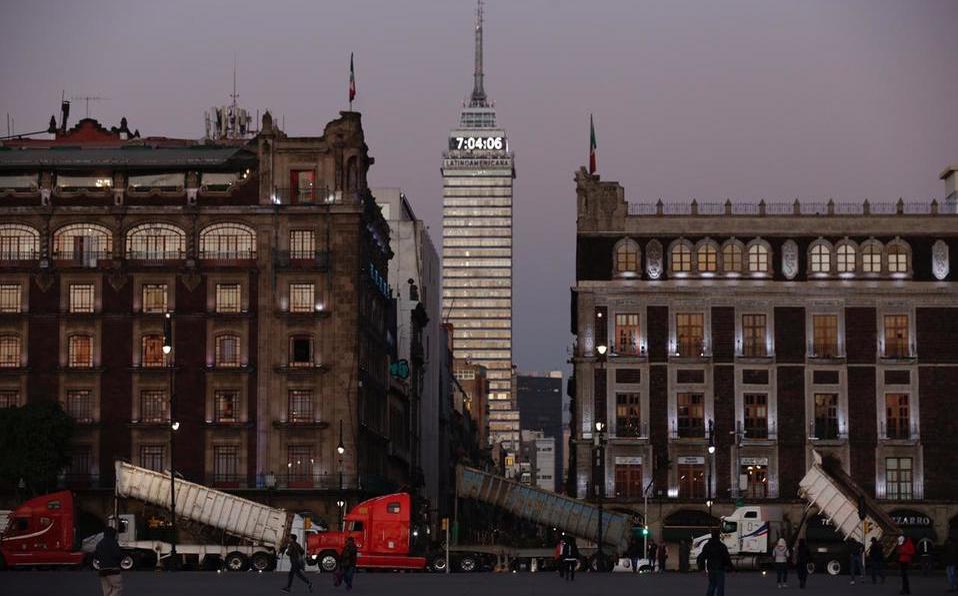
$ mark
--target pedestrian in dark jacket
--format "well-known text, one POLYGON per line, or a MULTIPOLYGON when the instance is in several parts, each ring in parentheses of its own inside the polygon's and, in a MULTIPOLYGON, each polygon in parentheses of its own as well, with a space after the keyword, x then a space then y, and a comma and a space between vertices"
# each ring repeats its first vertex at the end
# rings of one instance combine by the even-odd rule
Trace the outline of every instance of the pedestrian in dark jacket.
POLYGON ((948 583, 948 591, 953 592, 958 591, 958 540, 953 536, 949 536, 944 545, 944 561, 948 583))
POLYGON ((576 542, 574 536, 567 536, 563 542, 562 553, 562 561, 565 567, 565 579, 568 581, 574 581, 576 566, 577 568, 579 554, 576 542))
POLYGON ((356 544, 353 537, 349 537, 343 550, 340 559, 340 570, 341 574, 336 580, 335 585, 337 586, 344 581, 347 591, 352 590, 353 579, 357 566, 357 558, 358 554, 356 544))
POLYGON ((910 594, 909 569, 916 552, 914 544, 909 537, 899 536, 897 549, 898 559, 901 581, 901 587, 900 594, 910 594))
POLYGON ((795 552, 796 573, 799 579, 799 586, 802 590, 806 587, 806 583, 809 573, 808 568, 812 558, 810 550, 804 538, 799 540, 795 552))
POLYGON ((295 576, 306 583, 308 591, 312 593, 312 582, 304 575, 305 563, 304 558, 306 553, 298 543, 295 535, 290 534, 284 548, 285 552, 289 556, 291 565, 288 575, 287 586, 281 589, 289 594, 295 576))
POLYGON ((565 541, 565 536, 563 535, 560 539, 556 547, 555 560, 558 571, 560 578, 565 578, 565 564, 563 558, 563 549, 565 541))
POLYGON ((849 583, 854 585, 857 574, 863 582, 864 580, 864 570, 863 565, 864 549, 864 545, 853 538, 848 539, 850 563, 849 569, 851 578, 849 583))
POLYGON ((668 545, 664 542, 659 545, 657 552, 658 571, 663 573, 666 569, 666 565, 669 553, 668 545))
POLYGON ((103 537, 96 546, 93 557, 98 569, 103 596, 121 596, 123 587, 120 564, 124 554, 118 543, 116 530, 111 527, 106 527, 103 533, 103 537))
POLYGON ((872 583, 876 584, 879 577, 880 577, 882 585, 885 581, 885 574, 884 570, 885 562, 884 550, 880 542, 874 537, 872 537, 868 551, 868 562, 872 583))
POLYGON ((627 551, 627 556, 629 557, 633 573, 638 573, 639 562, 642 557, 642 547, 640 541, 634 536, 630 541, 627 551))
POLYGON ((708 583, 707 596, 724 596, 725 578, 725 572, 732 567, 730 555, 727 547, 722 543, 718 529, 714 529, 710 539, 704 546, 698 558, 697 562, 700 568, 704 567, 708 575, 708 583))
POLYGON ((654 541, 650 540, 648 542, 646 556, 648 561, 650 572, 654 572, 656 567, 656 560, 658 547, 654 541))

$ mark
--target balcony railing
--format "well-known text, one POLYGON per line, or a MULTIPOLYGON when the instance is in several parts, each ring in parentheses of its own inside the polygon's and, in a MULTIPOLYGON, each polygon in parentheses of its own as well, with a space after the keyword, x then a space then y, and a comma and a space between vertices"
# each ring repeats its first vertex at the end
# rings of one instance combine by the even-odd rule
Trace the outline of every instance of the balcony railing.
POLYGON ((247 487, 248 481, 248 475, 236 473, 215 473, 207 474, 207 484, 216 488, 243 488, 247 487))
POLYGON ((356 487, 356 476, 343 474, 342 479, 342 485, 340 485, 340 476, 337 472, 329 473, 307 473, 287 472, 276 476, 277 488, 288 489, 338 490, 341 488, 347 489, 356 487))
POLYGON ((918 425, 915 423, 909 423, 905 422, 898 424, 890 424, 886 421, 881 421, 879 431, 880 433, 879 438, 883 440, 914 440, 918 438, 918 425))
MULTIPOLYGON (((274 204, 287 205, 325 205, 338 204, 343 202, 344 195, 343 191, 335 191, 324 188, 305 189, 284 187, 277 187, 273 189, 271 200, 274 204)), ((351 195, 355 193, 344 193, 347 195, 351 195)))
POLYGON ((278 250, 274 252, 275 266, 282 268, 316 268, 325 269, 329 263, 328 252, 316 250, 311 251, 297 250, 278 250))
POLYGON ((647 423, 629 422, 629 423, 617 421, 615 431, 615 437, 620 438, 648 438, 648 427, 647 423))
POLYGON ((671 438, 695 438, 702 439, 706 438, 705 424, 703 419, 691 419, 688 424, 679 424, 675 421, 671 422, 669 436, 671 438))
POLYGON ((809 423, 809 431, 808 438, 814 440, 840 440, 847 439, 847 433, 840 426, 837 420, 824 422, 818 421, 813 421, 809 423))
POLYGON ((777 440, 777 423, 774 419, 769 421, 764 425, 758 424, 754 426, 745 426, 740 420, 736 424, 736 428, 740 439, 745 441, 752 440, 757 440, 761 441, 768 440, 777 440))
POLYGON ((957 213, 940 210, 941 205, 936 199, 929 202, 871 202, 866 200, 861 203, 822 201, 767 202, 763 200, 757 203, 723 201, 708 201, 700 202, 694 199, 688 202, 664 202, 660 200, 655 203, 630 203, 628 207, 628 215, 641 216, 667 215, 702 216, 765 216, 769 215, 812 216, 923 215, 954 215, 957 213))
POLYGON ((181 260, 185 258, 185 252, 178 250, 132 250, 127 252, 126 258, 130 260, 135 260, 147 263, 165 264, 171 261, 181 260))
POLYGON ((101 260, 108 260, 112 259, 112 251, 59 252, 54 251, 52 259, 63 265, 72 266, 79 266, 83 267, 94 268, 98 266, 101 260))

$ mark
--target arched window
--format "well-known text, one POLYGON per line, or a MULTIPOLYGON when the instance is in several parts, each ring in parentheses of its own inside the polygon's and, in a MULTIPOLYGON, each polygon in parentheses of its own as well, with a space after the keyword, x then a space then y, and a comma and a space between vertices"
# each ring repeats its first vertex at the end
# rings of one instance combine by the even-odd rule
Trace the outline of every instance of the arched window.
POLYGON ((148 223, 133 227, 127 233, 126 244, 127 258, 132 259, 155 260, 171 260, 184 258, 185 252, 185 232, 176 226, 160 223, 148 223))
POLYGON ((111 258, 113 248, 113 240, 111 231, 103 226, 91 223, 69 224, 60 228, 55 232, 53 240, 53 259, 80 260, 95 265, 97 260, 111 258))
POLYGON ((692 248, 690 243, 684 240, 680 240, 675 242, 670 251, 670 269, 672 273, 690 273, 692 270, 692 248))
POLYGON ((39 232, 31 227, 17 224, 0 225, 0 260, 35 260, 39 258, 39 232))
POLYGON ((200 235, 200 259, 252 259, 256 256, 255 235, 253 229, 244 225, 227 223, 225 224, 214 224, 203 229, 200 235))
POLYGON ((836 272, 840 274, 846 274, 855 273, 857 269, 857 257, 855 244, 851 241, 845 240, 838 244, 836 251, 836 272))
POLYGON ((700 273, 715 273, 718 269, 718 252, 717 245, 712 240, 703 240, 698 246, 696 250, 696 259, 697 271, 700 273))
POLYGON ((743 264, 743 258, 744 248, 742 243, 734 239, 727 240, 722 248, 722 268, 725 273, 730 274, 737 274, 741 273, 743 264))
POLYGON ((888 273, 893 274, 907 274, 910 270, 910 250, 907 244, 902 240, 898 238, 888 243, 886 247, 886 260, 888 273))
POLYGON ((240 338, 235 335, 224 334, 216 337, 215 342, 215 365, 218 367, 240 367, 240 338))
POLYGON ((618 277, 630 277, 638 275, 639 259, 640 252, 638 244, 634 241, 630 239, 624 239, 615 244, 614 255, 614 274, 618 277))
POLYGON ((767 243, 761 240, 754 240, 747 246, 747 266, 749 274, 758 275, 765 275, 769 273, 770 269, 770 249, 767 243))
POLYGON ((21 366, 21 338, 17 335, 8 334, 10 335, 0 335, 0 367, 5 368, 15 368, 21 366))
POLYGON ((862 254, 862 269, 863 273, 874 274, 878 274, 882 272, 882 264, 883 246, 878 240, 870 239, 863 243, 861 252, 862 254))
POLYGON ((832 248, 829 242, 819 239, 814 242, 809 250, 809 271, 813 274, 830 274, 832 269, 831 262, 832 248))

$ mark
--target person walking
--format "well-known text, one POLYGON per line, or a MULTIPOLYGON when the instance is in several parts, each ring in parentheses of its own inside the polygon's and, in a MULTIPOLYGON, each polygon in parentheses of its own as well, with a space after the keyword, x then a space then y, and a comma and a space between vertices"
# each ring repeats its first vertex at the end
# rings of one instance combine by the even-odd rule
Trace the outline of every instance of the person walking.
POLYGON ((690 563, 691 546, 688 540, 682 540, 680 544, 679 557, 679 571, 682 573, 686 573, 689 571, 690 563))
POLYGON ((650 572, 654 572, 656 568, 657 544, 653 540, 649 539, 647 547, 646 555, 648 562, 650 572))
POLYGON ((308 591, 312 592, 313 587, 311 581, 304 575, 305 564, 304 562, 305 552, 302 547, 298 543, 295 535, 290 534, 283 549, 290 559, 290 569, 288 573, 287 585, 281 590, 287 593, 291 593, 292 584, 295 576, 306 583, 308 591))
POLYGON ((864 580, 863 558, 864 554, 864 545, 853 538, 848 539, 849 551, 849 569, 851 578, 849 583, 855 585, 856 574, 863 582, 864 580))
POLYGON ((667 544, 663 542, 659 545, 657 553, 657 559, 660 573, 666 571, 666 565, 669 554, 669 550, 667 544))
POLYGON ((772 551, 774 565, 776 571, 777 585, 778 589, 787 588, 787 568, 789 555, 787 545, 785 539, 780 537, 772 551))
POLYGON ((884 570, 885 560, 884 552, 881 543, 874 537, 872 537, 868 551, 868 562, 872 583, 876 584, 879 576, 883 585, 885 582, 885 574, 884 570))
POLYGON ((335 587, 345 582, 347 592, 352 590, 353 579, 357 566, 357 557, 358 553, 354 538, 349 536, 340 557, 340 574, 335 582, 335 587))
POLYGON ((640 563, 642 549, 641 544, 637 538, 633 536, 631 539, 626 553, 631 563, 633 573, 638 573, 639 561, 640 563))
POLYGON ((708 583, 707 596, 724 596, 725 578, 725 571, 732 566, 729 552, 726 546, 722 543, 718 529, 713 529, 710 538, 703 548, 697 560, 699 567, 705 569, 708 577, 708 583))
POLYGON ((915 554, 915 548, 914 544, 909 537, 903 536, 899 536, 897 549, 901 583, 900 594, 910 594, 909 575, 909 569, 915 554))
POLYGON ((958 540, 954 535, 950 535, 945 543, 943 556, 948 584, 948 591, 953 592, 958 591, 958 540))
POLYGON ((103 537, 96 546, 93 557, 98 570, 103 596, 121 596, 123 588, 120 563, 125 555, 118 544, 116 530, 112 527, 105 527, 103 537))
POLYGON ((560 578, 565 578, 565 564, 563 558, 563 550, 565 542, 565 535, 563 534, 560 538, 556 546, 555 557, 556 566, 559 574, 560 578))
POLYGON ((811 552, 804 538, 799 539, 795 553, 796 571, 798 576, 800 589, 805 589, 809 571, 809 565, 812 560, 811 552))
POLYGON ((565 567, 565 577, 566 581, 574 581, 575 571, 579 561, 578 559, 579 555, 575 538, 571 536, 567 536, 563 542, 562 551, 562 560, 565 567))

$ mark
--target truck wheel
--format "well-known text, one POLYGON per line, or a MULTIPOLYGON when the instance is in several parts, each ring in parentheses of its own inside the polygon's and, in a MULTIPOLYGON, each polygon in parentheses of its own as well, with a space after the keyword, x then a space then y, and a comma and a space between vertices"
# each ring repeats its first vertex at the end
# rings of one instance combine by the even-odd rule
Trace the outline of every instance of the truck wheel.
POLYGON ((260 551, 253 554, 250 561, 251 568, 256 571, 267 571, 273 566, 273 557, 268 553, 260 551))
POLYGON ((124 555, 120 561, 120 568, 125 571, 131 570, 136 566, 136 562, 133 554, 131 553, 125 552, 124 555))
POLYGON ((838 560, 832 559, 827 562, 825 566, 826 571, 829 575, 836 576, 841 573, 841 564, 838 560))
POLYGON ((224 561, 227 570, 235 572, 245 570, 247 567, 247 558, 243 553, 237 552, 232 552, 227 555, 224 561))
POLYGON ((319 565, 322 572, 331 573, 335 571, 338 566, 338 557, 335 551, 322 551, 319 556, 319 565))
POLYGON ((431 561, 430 566, 432 571, 441 573, 446 571, 446 559, 444 554, 440 554, 434 556, 431 561))
POLYGON ((474 555, 466 554, 459 561, 459 569, 463 572, 471 572, 475 571, 479 567, 479 563, 477 559, 474 555))

